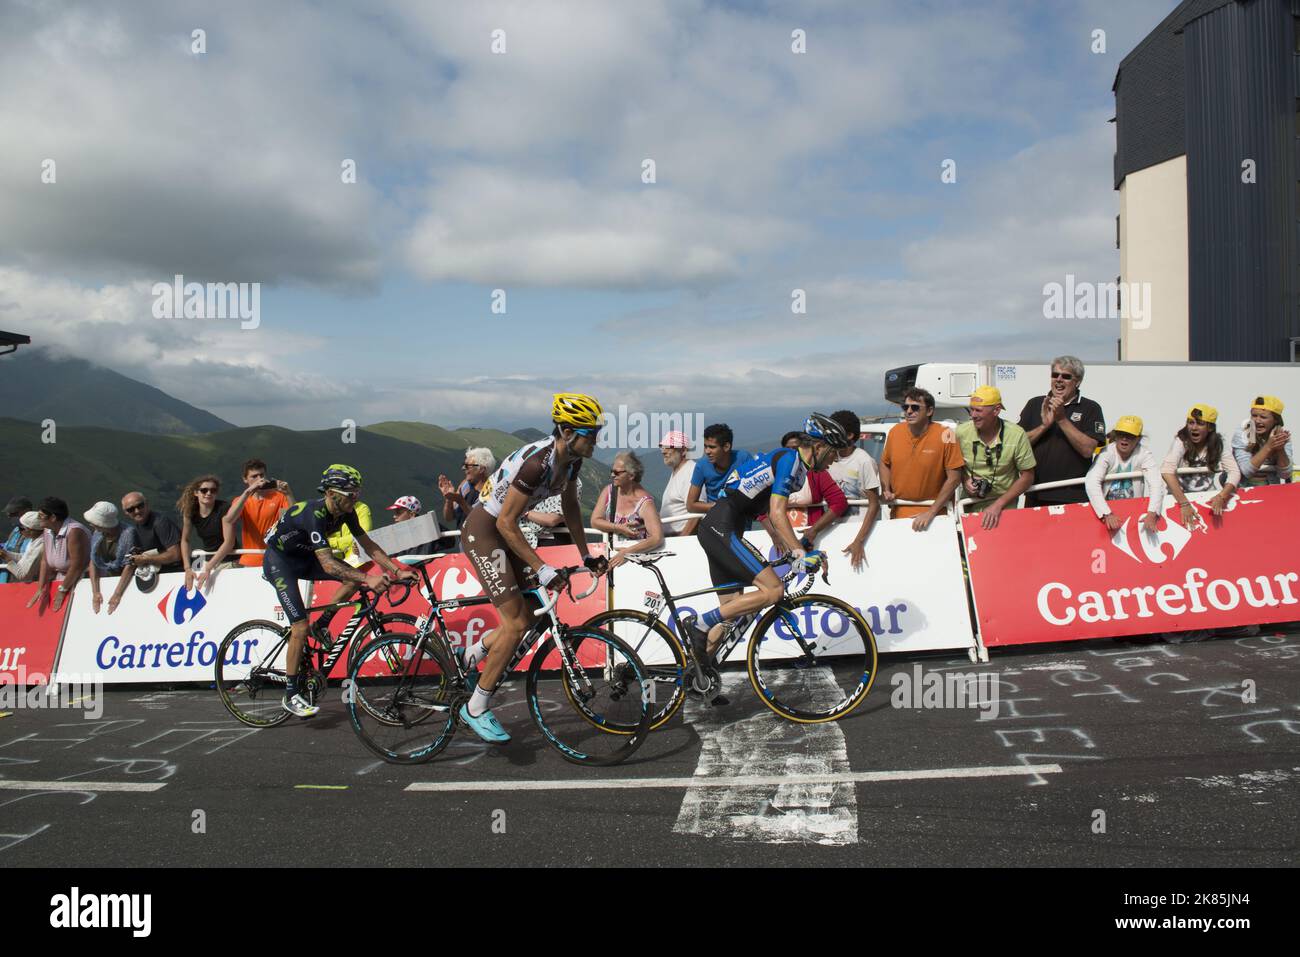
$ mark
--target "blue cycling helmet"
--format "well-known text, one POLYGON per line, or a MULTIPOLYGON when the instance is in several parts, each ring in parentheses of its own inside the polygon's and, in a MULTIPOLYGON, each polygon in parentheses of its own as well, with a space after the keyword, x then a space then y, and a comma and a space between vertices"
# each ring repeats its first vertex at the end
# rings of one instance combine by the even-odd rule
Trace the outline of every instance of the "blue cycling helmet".
POLYGON ((849 448, 853 443, 841 425, 830 417, 813 411, 807 418, 802 429, 802 433, 812 439, 823 441, 833 448, 838 449, 849 448))

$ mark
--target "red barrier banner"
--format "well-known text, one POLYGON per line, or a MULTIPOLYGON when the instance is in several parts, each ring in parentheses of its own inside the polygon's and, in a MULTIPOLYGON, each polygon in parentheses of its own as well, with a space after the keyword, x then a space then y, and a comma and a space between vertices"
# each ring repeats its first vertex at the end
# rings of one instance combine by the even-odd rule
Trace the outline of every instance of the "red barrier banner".
POLYGON ((0 683, 47 684, 49 674, 54 669, 55 657, 72 596, 67 599, 59 612, 52 611, 56 585, 53 581, 47 586, 50 602, 41 610, 39 604, 29 610, 25 605, 38 588, 35 584, 15 583, 0 584, 0 647, 0 683))
MULTIPOLYGON (((455 553, 431 561, 426 566, 435 594, 440 600, 476 597, 484 594, 466 556, 455 553)), ((443 616, 453 648, 459 652, 499 624, 499 618, 492 604, 477 604, 444 612, 443 616)), ((606 609, 606 589, 603 582, 591 596, 579 601, 562 596, 557 607, 558 617, 567 624, 576 625, 606 609)), ((541 547, 538 555, 554 567, 582 565, 575 545, 541 547)), ((419 617, 429 614, 430 604, 414 588, 408 599, 400 606, 392 606, 385 597, 380 604, 381 613, 397 612, 419 617)), ((325 604, 339 586, 332 582, 317 582, 313 604, 325 604)), ((330 623, 330 629, 336 638, 346 626, 349 614, 339 612, 330 623)), ((590 578, 579 576, 574 579, 573 593, 579 594, 589 588, 590 578)), ((339 659, 332 677, 343 677, 344 659, 339 659)), ((603 554, 604 545, 594 543, 588 546, 592 554, 603 554)), ((531 664, 531 653, 522 660, 517 670, 522 671, 531 664)), ((403 627, 394 630, 413 633, 412 629, 403 627)))
POLYGON ((1300 485, 1244 488, 1219 518, 1211 514, 1210 493, 1188 495, 1197 510, 1197 522, 1184 528, 1175 502, 1169 495, 1156 532, 1148 533, 1140 527, 1147 499, 1111 501, 1108 505, 1124 524, 1112 534, 1086 504, 1003 511, 996 529, 983 530, 978 513, 962 518, 971 583, 983 644, 992 646, 1233 627, 1300 620, 1300 485))

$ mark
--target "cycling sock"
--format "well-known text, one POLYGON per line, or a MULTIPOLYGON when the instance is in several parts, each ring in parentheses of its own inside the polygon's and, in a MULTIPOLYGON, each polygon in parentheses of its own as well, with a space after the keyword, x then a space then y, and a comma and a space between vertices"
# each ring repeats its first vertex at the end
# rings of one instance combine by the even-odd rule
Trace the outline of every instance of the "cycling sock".
POLYGON ((470 716, 477 718, 489 710, 490 700, 492 696, 492 692, 486 691, 481 687, 476 687, 467 706, 467 710, 470 716))
POLYGON ((291 698, 298 694, 300 689, 299 682, 299 676, 296 674, 287 676, 286 691, 286 697, 291 698))
POLYGON ((483 644, 482 640, 477 640, 467 648, 464 657, 464 663, 466 671, 471 671, 475 670, 478 664, 486 656, 486 650, 483 644))
POLYGON ((699 619, 696 627, 700 630, 707 632, 715 625, 722 621, 722 613, 720 609, 711 609, 703 614, 699 619))

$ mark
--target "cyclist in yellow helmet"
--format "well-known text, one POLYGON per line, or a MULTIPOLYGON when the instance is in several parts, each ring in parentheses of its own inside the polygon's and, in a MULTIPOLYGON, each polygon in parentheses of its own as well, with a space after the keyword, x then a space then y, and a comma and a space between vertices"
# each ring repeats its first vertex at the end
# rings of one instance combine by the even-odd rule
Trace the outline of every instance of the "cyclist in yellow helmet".
POLYGON ((462 526, 462 546, 480 583, 498 611, 501 624, 464 652, 466 668, 474 681, 476 665, 482 662, 472 699, 461 709, 460 718, 485 740, 504 743, 510 739, 488 707, 510 658, 529 625, 530 616, 521 590, 531 588, 534 575, 543 586, 563 587, 563 574, 540 558, 522 534, 518 520, 529 509, 548 497, 560 494, 564 522, 587 567, 597 574, 604 574, 606 559, 589 555, 575 483, 583 461, 593 455, 604 416, 600 402, 590 395, 574 393, 555 394, 552 406, 553 433, 545 439, 528 444, 505 458, 490 480, 490 490, 481 496, 462 526))

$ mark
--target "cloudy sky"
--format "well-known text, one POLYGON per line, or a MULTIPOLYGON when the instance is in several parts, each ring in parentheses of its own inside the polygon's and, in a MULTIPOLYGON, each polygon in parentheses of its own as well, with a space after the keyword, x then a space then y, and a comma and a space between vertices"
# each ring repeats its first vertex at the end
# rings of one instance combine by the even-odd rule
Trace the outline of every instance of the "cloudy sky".
POLYGON ((778 419, 811 408, 879 407, 884 369, 918 360, 1051 357, 1114 358, 1118 320, 1044 320, 1042 286, 1071 274, 1100 282, 1117 276, 1111 87, 1119 60, 1176 5, 1173 0, 897 2, 454 2, 59 3, 6 0, 0 17, 0 327, 140 379, 237 423, 324 429, 345 420, 420 419, 446 425, 541 426, 554 389, 592 390, 611 407, 778 419), (187 282, 261 283, 258 328, 222 319, 156 318, 152 286, 181 273, 187 282), (794 289, 805 290, 806 314, 791 313, 794 289), (1093 31, 1105 30, 1106 53, 1093 53, 1093 31), (792 51, 794 30, 804 30, 806 53, 792 51), (941 182, 945 160, 955 162, 956 182, 941 182), (494 290, 504 290, 505 313, 493 313, 494 290))

